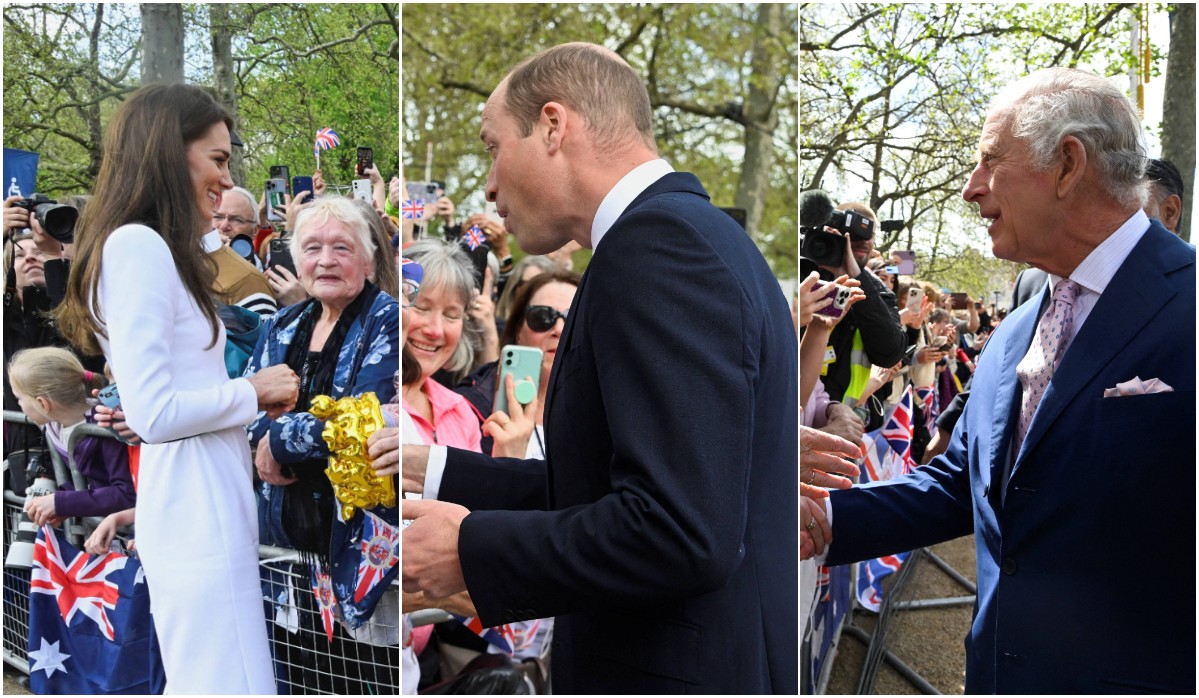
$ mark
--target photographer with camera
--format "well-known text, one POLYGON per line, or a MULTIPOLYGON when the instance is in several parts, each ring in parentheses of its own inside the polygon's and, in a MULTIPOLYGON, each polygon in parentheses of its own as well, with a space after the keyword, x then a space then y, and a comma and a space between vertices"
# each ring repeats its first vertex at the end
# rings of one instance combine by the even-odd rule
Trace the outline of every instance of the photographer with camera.
MULTIPOLYGON (((865 267, 872 250, 877 218, 873 210, 861 203, 845 203, 833 210, 827 195, 817 190, 804 193, 801 203, 801 223, 804 232, 801 255, 818 265, 822 279, 831 280, 843 274, 858 281, 866 297, 846 311, 845 316, 830 333, 822 379, 831 399, 852 406, 857 404, 869 380, 872 365, 893 366, 903 358, 907 338, 901 328, 894 294, 865 267)), ((882 420, 882 409, 870 408, 866 429, 878 428, 882 420)))

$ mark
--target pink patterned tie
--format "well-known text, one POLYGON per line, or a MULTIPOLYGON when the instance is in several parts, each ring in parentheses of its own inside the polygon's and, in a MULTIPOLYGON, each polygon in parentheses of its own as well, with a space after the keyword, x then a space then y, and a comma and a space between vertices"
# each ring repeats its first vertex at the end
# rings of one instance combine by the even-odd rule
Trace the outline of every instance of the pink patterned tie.
POLYGON ((1064 277, 1055 285, 1051 302, 1040 319, 1036 332, 1027 353, 1017 366, 1017 373, 1022 386, 1022 408, 1013 452, 1018 455, 1040 401, 1068 345, 1073 321, 1073 306, 1081 290, 1077 283, 1064 277))

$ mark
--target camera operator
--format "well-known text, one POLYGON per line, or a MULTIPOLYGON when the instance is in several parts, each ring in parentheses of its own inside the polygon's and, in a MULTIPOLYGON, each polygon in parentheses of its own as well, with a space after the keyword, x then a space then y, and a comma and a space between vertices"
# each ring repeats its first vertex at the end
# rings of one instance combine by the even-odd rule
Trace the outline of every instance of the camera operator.
MULTIPOLYGON (((88 199, 84 196, 65 197, 59 205, 40 194, 27 198, 15 195, 4 200, 3 215, 6 241, 4 251, 5 285, 4 300, 4 359, 6 367, 15 353, 23 349, 50 346, 68 346, 47 314, 63 299, 72 249, 71 241, 75 216, 88 199), (47 216, 56 236, 46 233, 35 211, 39 209, 47 216), (74 209, 65 213, 60 207, 74 209)), ((23 425, 5 425, 4 453, 44 444, 43 437, 36 428, 23 425)), ((3 404, 5 410, 20 411, 5 372, 3 383, 3 404)), ((76 352, 85 367, 95 372, 102 372, 103 358, 80 355, 76 352)))
MULTIPOLYGON (((846 240, 846 251, 839 266, 820 265, 821 277, 830 280, 843 274, 858 281, 866 297, 851 308, 829 335, 829 348, 832 361, 825 366, 822 377, 825 388, 833 400, 849 404, 859 402, 869 380, 872 365, 893 366, 903 358, 906 346, 906 335, 900 326, 895 295, 865 266, 873 249, 873 238, 878 219, 873 210, 863 204, 851 202, 838 205, 838 209, 865 219, 869 226, 850 226, 850 232, 838 231, 846 240)), ((871 408, 866 430, 877 428, 882 422, 882 409, 871 408)))

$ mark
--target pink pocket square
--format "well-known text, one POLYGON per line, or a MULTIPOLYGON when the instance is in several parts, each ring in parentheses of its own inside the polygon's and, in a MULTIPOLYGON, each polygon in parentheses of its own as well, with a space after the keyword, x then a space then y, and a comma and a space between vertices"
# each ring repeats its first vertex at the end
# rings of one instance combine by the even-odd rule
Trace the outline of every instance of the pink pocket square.
POLYGON ((1124 396, 1168 392, 1173 392, 1173 388, 1155 377, 1144 382, 1138 376, 1128 381, 1117 384, 1115 388, 1104 389, 1104 397, 1124 396))

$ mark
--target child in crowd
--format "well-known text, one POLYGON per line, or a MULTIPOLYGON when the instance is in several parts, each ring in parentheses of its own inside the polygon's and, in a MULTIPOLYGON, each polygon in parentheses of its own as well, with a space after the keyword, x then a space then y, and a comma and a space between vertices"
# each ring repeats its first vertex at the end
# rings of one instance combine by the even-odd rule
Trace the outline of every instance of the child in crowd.
MULTIPOLYGON (((68 459, 68 446, 72 432, 87 421, 94 402, 88 397, 91 390, 108 384, 105 376, 88 371, 70 351, 56 347, 40 347, 17 352, 8 368, 10 381, 22 411, 37 425, 43 427, 49 444, 57 450, 64 461, 68 459)), ((57 493, 33 498, 24 509, 34 523, 57 525, 67 517, 104 516, 133 507, 136 502, 127 445, 113 439, 86 435, 77 440, 72 450, 76 467, 89 483, 89 489, 77 491, 71 482, 61 484, 57 493)))

